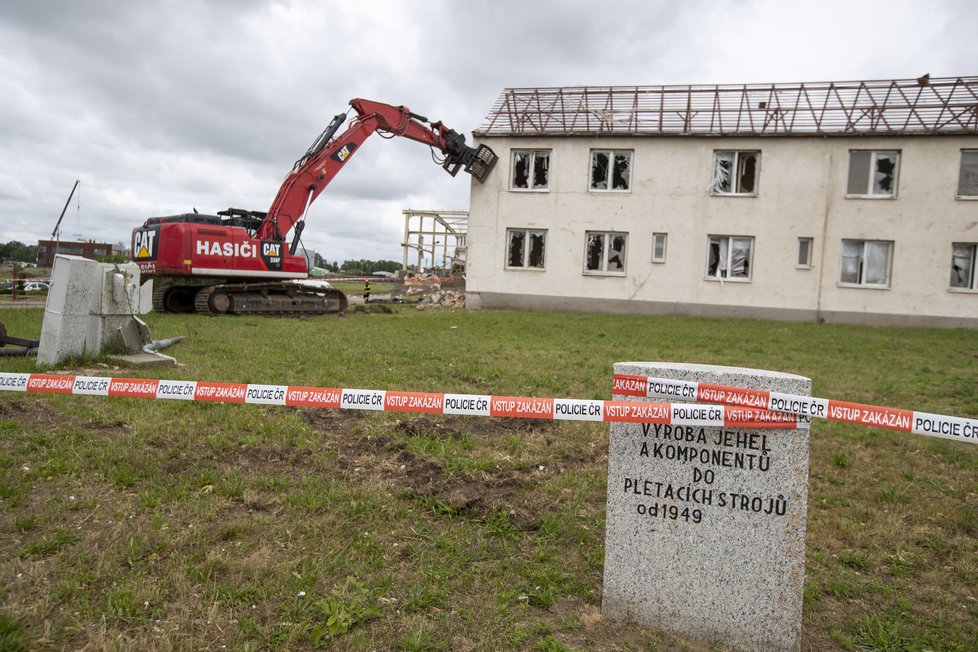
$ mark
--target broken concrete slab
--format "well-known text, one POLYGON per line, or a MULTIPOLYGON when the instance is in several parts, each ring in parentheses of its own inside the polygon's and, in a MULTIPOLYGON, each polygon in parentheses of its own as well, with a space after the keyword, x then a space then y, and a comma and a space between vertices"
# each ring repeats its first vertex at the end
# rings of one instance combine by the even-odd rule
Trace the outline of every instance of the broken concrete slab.
POLYGON ((156 367, 173 366, 177 363, 174 359, 167 356, 162 356, 144 352, 139 352, 130 354, 113 356, 108 357, 111 363, 126 367, 156 367))

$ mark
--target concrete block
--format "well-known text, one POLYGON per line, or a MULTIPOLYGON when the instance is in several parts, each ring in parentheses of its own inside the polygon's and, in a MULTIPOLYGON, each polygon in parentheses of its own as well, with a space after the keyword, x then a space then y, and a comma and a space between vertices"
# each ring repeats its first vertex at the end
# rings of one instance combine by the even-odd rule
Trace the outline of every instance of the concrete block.
POLYGON ((70 357, 85 355, 97 355, 108 349, 123 351, 139 351, 145 343, 146 328, 135 317, 140 306, 139 271, 135 264, 104 264, 77 256, 57 255, 52 272, 52 282, 47 298, 37 359, 38 366, 55 365, 70 357))

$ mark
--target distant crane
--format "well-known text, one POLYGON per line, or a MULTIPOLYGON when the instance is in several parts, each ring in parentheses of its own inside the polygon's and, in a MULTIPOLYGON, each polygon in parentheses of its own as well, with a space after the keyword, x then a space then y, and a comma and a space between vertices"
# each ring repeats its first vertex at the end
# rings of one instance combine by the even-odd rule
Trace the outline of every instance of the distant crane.
POLYGON ((51 236, 52 240, 59 241, 59 228, 65 214, 70 204, 72 198, 81 180, 76 180, 70 194, 53 230, 51 236))

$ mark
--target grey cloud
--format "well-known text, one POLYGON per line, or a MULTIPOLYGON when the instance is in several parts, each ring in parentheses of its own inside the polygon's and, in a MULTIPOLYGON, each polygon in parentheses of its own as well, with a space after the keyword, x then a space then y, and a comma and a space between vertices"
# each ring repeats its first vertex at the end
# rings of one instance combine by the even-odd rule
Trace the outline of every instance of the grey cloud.
MULTIPOLYGON (((504 87, 768 81, 803 81, 811 71, 826 79, 968 73, 977 6, 965 0, 939 1, 917 11, 911 1, 899 0, 885 28, 861 27, 860 57, 847 48, 802 55, 784 47, 785 38, 828 43, 832 14, 864 15, 869 4, 826 0, 809 22, 769 23, 782 5, 772 0, 582 2, 550 0, 475 3, 438 0, 416 3, 382 0, 369 4, 325 3, 320 0, 235 0, 85 1, 9 2, 0 12, 0 214, 0 240, 47 237, 75 178, 83 179, 79 230, 92 239, 128 240, 130 229, 152 214, 239 207, 266 210, 286 172, 335 113, 346 110, 349 99, 359 96, 407 106, 467 134, 477 128, 504 87), (731 25, 748 26, 772 38, 751 40, 748 57, 731 57, 731 25), (872 56, 899 29, 915 35, 901 44, 899 66, 914 65, 914 70, 892 69, 892 60, 872 56)), ((427 149, 408 141, 373 138, 314 205, 306 241, 322 242, 330 258, 364 258, 371 243, 398 259, 403 208, 466 208, 469 179, 450 178, 430 162, 427 149)))

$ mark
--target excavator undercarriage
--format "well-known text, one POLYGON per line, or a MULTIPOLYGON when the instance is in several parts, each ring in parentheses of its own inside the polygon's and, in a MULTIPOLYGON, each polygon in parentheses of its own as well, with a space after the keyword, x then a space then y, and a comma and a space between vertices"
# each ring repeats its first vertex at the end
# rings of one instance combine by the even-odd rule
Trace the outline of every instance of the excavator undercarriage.
POLYGON ((206 285, 164 285, 155 289, 153 295, 153 308, 158 312, 196 313, 214 315, 243 315, 288 316, 345 313, 348 303, 346 295, 338 290, 314 281, 285 282, 225 283, 206 285))

